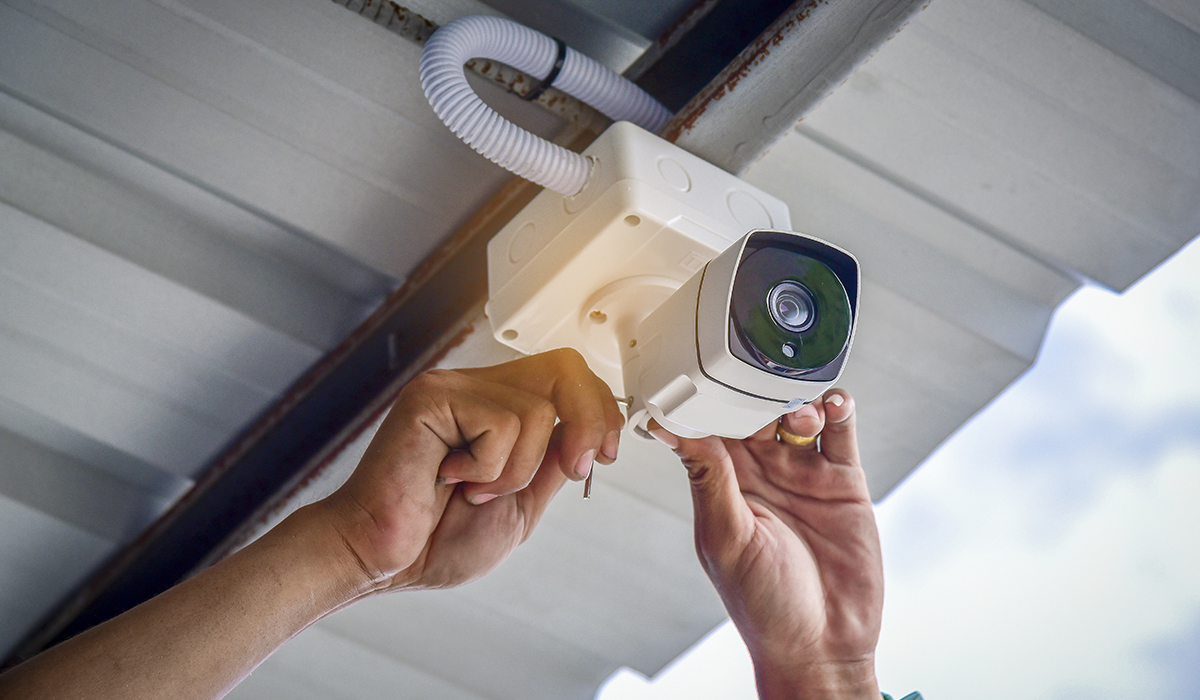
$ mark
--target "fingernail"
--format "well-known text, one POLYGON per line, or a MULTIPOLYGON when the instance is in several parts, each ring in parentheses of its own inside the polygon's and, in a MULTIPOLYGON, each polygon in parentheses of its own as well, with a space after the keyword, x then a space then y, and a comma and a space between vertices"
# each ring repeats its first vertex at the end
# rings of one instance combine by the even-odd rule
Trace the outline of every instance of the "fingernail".
POLYGON ((587 478, 592 469, 596 453, 596 450, 590 450, 582 455, 575 466, 574 472, 581 478, 587 478))
POLYGON ((605 437, 601 449, 601 453, 610 460, 616 460, 619 446, 619 431, 610 431, 605 437))
POLYGON ((482 505, 498 497, 496 494, 478 494, 471 499, 471 503, 475 505, 482 505))
POLYGON ((833 394, 825 397, 824 402, 838 407, 842 406, 844 402, 844 398, 839 394, 833 394))
POLYGON ((461 483, 464 479, 453 477, 441 477, 437 480, 441 483, 445 485, 451 485, 461 483))
POLYGON ((661 427, 649 429, 650 434, 658 441, 674 451, 679 447, 679 442, 677 437, 661 427))

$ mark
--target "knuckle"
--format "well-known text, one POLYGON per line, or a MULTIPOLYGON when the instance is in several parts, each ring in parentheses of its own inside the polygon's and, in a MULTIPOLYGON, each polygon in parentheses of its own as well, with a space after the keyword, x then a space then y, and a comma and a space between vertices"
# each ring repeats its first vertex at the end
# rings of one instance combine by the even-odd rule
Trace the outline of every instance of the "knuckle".
POLYGON ((505 462, 497 459, 485 464, 480 465, 482 474, 481 480, 486 483, 492 483, 500 480, 504 473, 505 462))
POLYGON ((433 369, 422 373, 413 378, 408 384, 406 388, 411 390, 424 392, 444 390, 456 383, 457 376, 454 372, 438 369, 433 369))
POLYGON ((584 358, 575 348, 563 347, 551 351, 552 359, 562 367, 570 371, 590 370, 584 358))
POLYGON ((496 416, 495 420, 494 427, 498 435, 504 439, 506 443, 510 444, 516 440, 520 433, 522 428, 522 420, 517 414, 510 411, 505 411, 496 416))
POLYGON ((553 423, 557 417, 557 411, 555 405, 550 401, 537 397, 532 403, 528 411, 528 415, 530 420, 538 424, 553 423))

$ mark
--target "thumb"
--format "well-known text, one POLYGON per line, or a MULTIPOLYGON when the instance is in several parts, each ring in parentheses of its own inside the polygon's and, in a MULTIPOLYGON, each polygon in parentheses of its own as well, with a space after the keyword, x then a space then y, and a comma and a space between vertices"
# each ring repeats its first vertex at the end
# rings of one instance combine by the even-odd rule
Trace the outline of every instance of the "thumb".
POLYGON ((688 471, 692 494, 697 548, 707 567, 712 564, 726 565, 744 549, 753 531, 754 518, 739 488, 733 461, 722 439, 713 436, 697 439, 684 439, 674 435, 652 422, 648 430, 655 438, 673 450, 688 471))

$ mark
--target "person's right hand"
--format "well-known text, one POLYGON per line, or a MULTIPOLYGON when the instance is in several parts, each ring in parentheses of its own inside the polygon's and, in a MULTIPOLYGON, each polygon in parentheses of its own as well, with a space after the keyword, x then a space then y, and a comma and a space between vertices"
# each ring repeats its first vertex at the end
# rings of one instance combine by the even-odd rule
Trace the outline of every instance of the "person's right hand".
POLYGON ((528 537, 548 504, 566 480, 585 478, 595 459, 610 461, 615 458, 623 417, 607 385, 590 371, 580 355, 571 350, 556 350, 494 367, 423 373, 404 388, 351 478, 335 493, 317 505, 333 511, 338 532, 366 576, 368 592, 406 588, 442 588, 466 583, 491 571, 528 537))
POLYGON ((679 454, 691 478, 697 548, 702 563, 751 653, 762 698, 881 698, 874 676, 874 650, 879 638, 883 598, 883 576, 879 540, 870 499, 857 448, 853 399, 844 391, 832 390, 818 401, 782 418, 786 431, 803 436, 820 435, 820 443, 796 447, 776 440, 774 422, 743 441, 713 437, 691 440, 678 438, 652 423, 651 433, 679 454))

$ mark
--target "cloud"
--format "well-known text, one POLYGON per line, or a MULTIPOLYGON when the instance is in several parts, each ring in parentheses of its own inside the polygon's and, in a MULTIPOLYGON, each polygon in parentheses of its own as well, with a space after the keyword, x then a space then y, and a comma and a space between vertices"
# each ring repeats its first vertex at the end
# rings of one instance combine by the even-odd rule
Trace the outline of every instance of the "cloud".
POLYGON ((1162 697, 1183 698, 1194 696, 1200 686, 1200 615, 1197 615, 1181 634, 1169 635, 1154 641, 1146 646, 1146 653, 1158 669, 1165 691, 1162 697))
POLYGON ((889 581, 879 665, 882 683, 896 689, 920 688, 929 697, 1072 699, 1079 698, 1174 697, 1197 688, 1200 646, 1200 511, 1192 504, 1200 488, 1200 250, 1195 243, 1153 276, 1121 296, 1087 288, 1068 301, 1056 316, 1037 366, 920 467, 879 509, 889 581))
MULTIPOLYGON (((879 653, 880 677, 893 688, 919 688, 931 697, 1009 698, 1060 698, 1074 689, 1087 689, 1093 698, 1155 697, 1149 690, 1162 680, 1163 657, 1143 652, 1158 642, 1185 633, 1200 611, 1200 511, 1192 503, 1200 488, 1200 449, 1169 452, 1152 468, 1150 478, 1130 474, 1111 477, 1092 506, 1056 537, 1031 547, 1018 535, 1020 511, 1005 508, 1000 516, 983 514, 984 524, 963 523, 971 532, 959 541, 967 544, 933 565, 917 569, 889 566, 885 634, 879 653)), ((885 506, 881 508, 885 559, 904 550, 885 506)), ((991 495, 1008 499, 1019 490, 991 495)), ((991 499, 971 499, 986 507, 991 499)))

